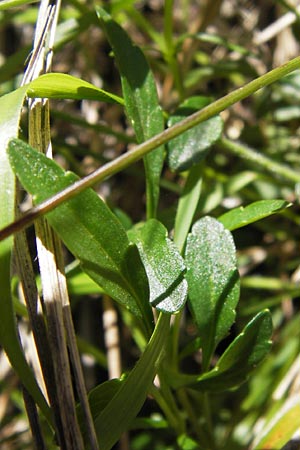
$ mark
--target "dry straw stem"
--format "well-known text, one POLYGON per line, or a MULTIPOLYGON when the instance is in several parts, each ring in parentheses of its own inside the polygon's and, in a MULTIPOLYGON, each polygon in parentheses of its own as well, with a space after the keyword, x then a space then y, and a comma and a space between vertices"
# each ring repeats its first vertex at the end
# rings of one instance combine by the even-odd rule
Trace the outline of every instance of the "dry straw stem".
MULTIPOLYGON (((57 435, 61 448, 84 450, 84 442, 78 422, 68 350, 69 349, 76 385, 85 419, 91 450, 98 450, 98 445, 88 401, 76 340, 64 271, 64 266, 61 243, 46 221, 41 217, 35 224, 38 256, 48 328, 49 343, 54 372, 54 379, 51 387, 56 391, 54 411, 58 424, 57 435)), ((60 0, 53 2, 42 0, 40 5, 37 23, 32 56, 23 80, 24 85, 51 69, 52 55, 52 50, 60 6, 60 0)), ((34 99, 29 102, 29 144, 51 157, 52 156, 49 113, 49 102, 45 99, 34 99)))

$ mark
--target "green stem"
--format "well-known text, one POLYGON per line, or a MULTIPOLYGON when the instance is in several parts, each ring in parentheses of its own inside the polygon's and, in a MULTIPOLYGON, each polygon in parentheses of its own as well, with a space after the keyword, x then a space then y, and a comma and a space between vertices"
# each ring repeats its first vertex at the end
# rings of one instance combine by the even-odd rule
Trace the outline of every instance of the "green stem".
POLYGON ((168 386, 163 383, 159 389, 153 386, 152 387, 149 393, 153 396, 155 400, 165 415, 167 420, 169 424, 175 431, 178 436, 185 432, 185 425, 184 421, 181 417, 180 410, 179 412, 178 407, 168 386))
POLYGON ((201 427, 198 419, 191 405, 190 401, 184 388, 180 388, 179 390, 178 388, 177 395, 179 400, 183 408, 187 414, 193 429, 193 431, 197 437, 199 446, 199 449, 202 449, 207 448, 207 442, 208 440, 207 433, 204 432, 201 427))
POLYGON ((178 62, 176 55, 176 50, 174 45, 173 26, 173 10, 174 0, 166 0, 164 10, 165 10, 164 15, 164 51, 165 59, 169 66, 173 75, 176 88, 179 94, 180 99, 184 99, 184 90, 178 62))
POLYGON ((278 175, 287 180, 293 183, 300 183, 300 174, 287 166, 276 162, 269 158, 246 146, 239 143, 233 142, 223 137, 218 143, 218 147, 227 151, 242 158, 247 161, 255 163, 255 164, 277 176, 278 175))
POLYGON ((207 430, 208 434, 210 437, 210 446, 211 450, 214 450, 216 447, 214 439, 213 428, 211 413, 211 406, 210 402, 209 395, 206 391, 203 395, 203 401, 204 413, 206 421, 207 430))
POLYGON ((222 111, 234 104, 246 98, 262 88, 271 84, 300 67, 300 57, 297 57, 285 64, 265 74, 250 82, 243 87, 237 89, 181 121, 159 134, 139 145, 129 152, 124 154, 85 177, 37 206, 32 208, 17 221, 0 231, 0 240, 2 240, 19 230, 33 223, 34 220, 52 210, 60 204, 76 195, 91 186, 102 181, 126 168, 137 161, 156 148, 163 145, 184 132, 218 114, 222 111))

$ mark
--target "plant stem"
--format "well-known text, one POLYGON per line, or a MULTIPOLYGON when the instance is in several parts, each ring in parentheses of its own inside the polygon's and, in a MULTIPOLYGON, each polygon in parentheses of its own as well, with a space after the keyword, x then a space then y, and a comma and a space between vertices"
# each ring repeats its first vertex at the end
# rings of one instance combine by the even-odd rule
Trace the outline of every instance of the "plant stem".
POLYGON ((231 141, 229 139, 223 138, 217 143, 218 147, 236 155, 250 162, 252 162, 275 175, 279 176, 278 175, 292 183, 300 183, 300 174, 287 166, 276 162, 271 159, 244 145, 243 144, 231 141))
POLYGON ((149 392, 152 395, 159 406, 164 413, 169 424, 175 431, 177 435, 183 434, 185 430, 185 426, 184 421, 180 416, 180 412, 176 403, 171 393, 166 391, 166 387, 169 389, 165 384, 158 389, 154 386, 152 386, 149 392))
POLYGON ((0 240, 2 240, 19 230, 33 223, 34 220, 55 208, 63 202, 73 197, 89 187, 106 179, 131 165, 159 146, 163 145, 184 132, 218 114, 222 111, 234 104, 246 98, 262 88, 271 84, 300 67, 300 57, 297 57, 250 82, 244 86, 237 89, 188 117, 166 130, 141 144, 137 146, 131 151, 119 157, 102 167, 35 207, 30 209, 18 220, 4 228, 0 232, 0 240))
POLYGON ((194 432, 197 437, 199 446, 199 449, 206 448, 207 448, 207 435, 202 429, 200 425, 197 417, 191 405, 191 403, 184 388, 181 388, 177 390, 177 396, 183 408, 187 414, 191 424, 194 432))
POLYGON ((170 68, 174 78, 174 82, 179 95, 180 99, 184 99, 184 89, 179 68, 178 61, 176 55, 176 49, 174 45, 173 26, 173 10, 174 0, 165 0, 164 25, 164 53, 165 59, 168 64, 170 68))
POLYGON ((214 439, 212 422, 211 413, 211 407, 210 402, 209 395, 206 391, 203 395, 203 400, 204 414, 205 416, 208 433, 210 437, 210 440, 211 450, 213 450, 215 447, 214 439))

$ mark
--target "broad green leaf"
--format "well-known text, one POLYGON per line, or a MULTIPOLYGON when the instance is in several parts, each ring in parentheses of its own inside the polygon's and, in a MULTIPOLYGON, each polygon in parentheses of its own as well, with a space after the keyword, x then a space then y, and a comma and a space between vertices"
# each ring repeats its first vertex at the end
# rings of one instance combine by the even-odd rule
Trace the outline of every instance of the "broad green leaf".
MULTIPOLYGON (((47 219, 69 249, 80 262, 83 270, 113 298, 121 304, 128 308, 132 313, 145 320, 148 326, 148 332, 151 328, 151 309, 148 300, 148 284, 145 271, 139 256, 136 246, 130 244, 124 229, 116 217, 92 189, 88 189, 73 199, 61 205, 47 215, 47 219)), ((78 180, 77 176, 70 172, 65 173, 55 162, 32 148, 27 144, 19 140, 11 140, 8 150, 10 160, 13 168, 25 189, 33 195, 35 203, 39 203, 78 180)))
POLYGON ((256 315, 245 327, 224 352, 214 369, 198 377, 190 375, 178 374, 169 375, 172 379, 171 383, 173 387, 177 387, 187 386, 193 389, 204 391, 210 391, 214 392, 226 390, 238 386, 247 380, 249 376, 256 367, 266 356, 270 352, 272 331, 272 321, 270 311, 264 310, 256 315))
POLYGON ((85 99, 96 100, 104 102, 124 104, 123 99, 117 96, 107 92, 83 80, 67 74, 57 73, 48 73, 40 76, 27 85, 27 95, 30 97, 53 98, 62 99, 77 99, 75 100, 85 99))
MULTIPOLYGON (((218 115, 202 123, 183 133, 179 136, 171 140, 168 144, 168 163, 170 168, 175 171, 183 171, 198 163, 204 159, 212 145, 220 138, 223 128, 223 122, 220 116, 218 115)), ((205 97, 192 97, 181 104, 177 111, 169 118, 168 125, 170 127, 203 107, 207 105, 208 99, 205 97)))
POLYGON ((150 293, 150 304, 160 311, 168 313, 175 313, 183 307, 187 296, 187 283, 184 278, 185 266, 183 259, 174 243, 168 238, 166 229, 160 222, 155 219, 150 219, 142 226, 134 229, 129 232, 129 237, 138 247, 148 278, 150 293))
POLYGON ((203 362, 204 371, 208 370, 210 359, 217 345, 228 332, 235 319, 235 310, 239 297, 239 278, 237 268, 235 245, 231 233, 224 228, 222 224, 212 217, 205 217, 195 223, 188 237, 185 255, 187 270, 186 277, 189 288, 189 305, 202 340, 203 362))
POLYGON ((292 205, 288 202, 283 200, 277 199, 275 200, 265 200, 257 201, 245 207, 240 207, 233 209, 219 217, 218 220, 223 224, 226 229, 233 230, 242 227, 262 219, 276 213, 280 212, 285 209, 292 205))
POLYGON ((298 395, 296 394, 284 403, 281 409, 276 414, 271 422, 264 427, 264 432, 262 437, 259 441, 253 448, 253 450, 281 450, 300 428, 300 403, 298 395))
MULTIPOLYGON (((15 314, 12 301, 10 280, 11 254, 13 242, 12 237, 0 242, 0 344, 6 352, 11 364, 16 371, 23 384, 39 406, 50 423, 52 422, 49 408, 25 359, 20 343, 16 327, 15 314)), ((1 138, 0 145, 0 229, 13 221, 15 216, 15 177, 11 169, 6 153, 6 149, 9 139, 18 135, 20 110, 23 104, 26 88, 24 87, 0 98, 0 134, 1 138)))
POLYGON ((146 398, 154 378, 163 355, 164 347, 168 336, 169 328, 169 316, 161 314, 151 338, 143 354, 124 382, 122 382, 114 397, 95 419, 95 428, 101 446, 101 450, 109 450, 118 440, 123 432, 127 430, 141 408, 146 398))
MULTIPOLYGON (((127 114, 135 131, 138 143, 141 143, 156 135, 164 130, 164 125, 163 114, 158 102, 158 98, 154 78, 143 53, 137 46, 133 44, 126 32, 101 8, 97 6, 96 10, 112 47, 120 73, 123 93, 127 114)), ((164 151, 163 147, 159 147, 144 158, 147 188, 147 218, 155 217, 159 196, 159 183, 164 157, 164 151)))

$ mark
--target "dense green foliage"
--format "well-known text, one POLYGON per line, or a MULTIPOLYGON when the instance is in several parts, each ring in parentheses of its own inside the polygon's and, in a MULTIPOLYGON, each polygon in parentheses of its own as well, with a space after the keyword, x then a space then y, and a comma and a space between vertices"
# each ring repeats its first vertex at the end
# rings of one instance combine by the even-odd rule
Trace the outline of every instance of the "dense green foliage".
MULTIPOLYGON (((1 59, 0 84, 0 345, 11 366, 1 380, 0 398, 6 406, 0 416, 0 445, 2 449, 45 448, 108 450, 116 445, 122 450, 198 449, 207 450, 282 449, 300 427, 300 407, 295 369, 299 363, 299 216, 298 198, 300 178, 299 137, 300 57, 281 65, 279 54, 283 49, 279 27, 275 35, 258 33, 286 12, 287 2, 253 2, 251 12, 239 1, 148 1, 117 0, 104 3, 72 0, 62 2, 6 0, 0 2, 1 59), (19 425, 27 414, 25 429, 18 435, 19 425), (29 55, 34 26, 36 30, 33 52, 29 55), (33 338, 30 351, 25 351, 27 337, 33 338), (26 213, 30 194, 34 207, 26 213), (26 76, 19 80, 26 62, 26 76)), ((299 14, 289 5, 295 24, 284 31, 298 52, 299 14)))

